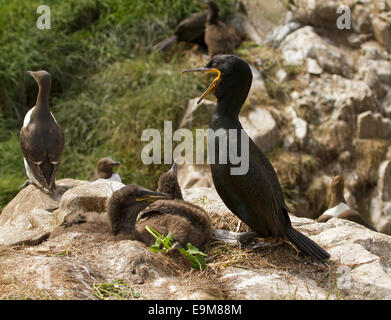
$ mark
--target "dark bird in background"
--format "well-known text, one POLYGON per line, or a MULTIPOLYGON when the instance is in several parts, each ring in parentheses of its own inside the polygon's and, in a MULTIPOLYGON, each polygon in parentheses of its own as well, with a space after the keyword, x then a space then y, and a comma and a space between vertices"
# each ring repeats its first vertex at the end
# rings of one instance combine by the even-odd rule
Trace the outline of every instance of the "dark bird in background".
POLYGON ((56 174, 59 168, 62 155, 64 148, 64 138, 63 131, 50 111, 49 104, 49 98, 51 86, 51 76, 47 71, 42 70, 33 72, 28 70, 28 74, 37 82, 39 90, 35 106, 28 111, 24 119, 23 125, 20 131, 20 140, 22 152, 24 156, 24 162, 26 173, 29 178, 20 188, 24 187, 31 183, 39 187, 48 192, 53 192, 56 188, 55 182, 56 174))
POLYGON ((348 206, 346 201, 344 197, 344 180, 342 175, 338 175, 333 177, 330 186, 331 194, 331 198, 329 206, 329 209, 324 212, 317 220, 319 222, 326 222, 334 217, 351 221, 357 223, 366 227, 371 230, 378 231, 366 222, 358 211, 352 209, 348 206))
POLYGON ((331 256, 312 240, 292 227, 284 197, 277 175, 273 167, 264 154, 248 136, 241 126, 238 116, 242 106, 247 97, 252 81, 252 74, 248 64, 237 56, 231 55, 217 55, 203 68, 184 70, 184 72, 197 71, 217 73, 217 76, 198 101, 199 102, 212 91, 217 99, 217 104, 209 126, 215 132, 220 129, 225 130, 234 129, 237 133, 237 139, 231 139, 227 132, 228 142, 227 148, 222 148, 227 156, 232 148, 234 148, 233 154, 237 154, 247 158, 249 166, 247 173, 236 175, 231 175, 231 168, 237 167, 228 159, 227 164, 219 163, 220 139, 214 139, 214 149, 216 164, 210 164, 215 188, 227 207, 261 237, 277 236, 287 238, 303 252, 308 255, 322 261, 327 259, 331 256), (242 130, 249 142, 249 150, 243 148, 240 136, 242 130))
POLYGON ((206 46, 204 40, 205 27, 206 19, 206 15, 203 11, 202 13, 194 13, 185 19, 180 22, 176 27, 173 35, 163 40, 152 48, 158 51, 163 50, 175 42, 183 41, 197 44, 206 49, 206 46))
POLYGON ((97 165, 97 172, 88 180, 91 181, 91 182, 101 178, 106 179, 108 179, 114 181, 122 182, 120 176, 116 173, 113 172, 113 168, 119 166, 121 162, 114 161, 110 158, 109 157, 105 157, 101 159, 100 159, 97 165))
POLYGON ((226 24, 219 19, 219 8, 217 4, 213 1, 209 0, 206 5, 207 9, 207 14, 205 30, 205 42, 208 48, 208 53, 210 58, 218 54, 230 54, 234 53, 235 48, 240 45, 242 39, 234 28, 226 24))

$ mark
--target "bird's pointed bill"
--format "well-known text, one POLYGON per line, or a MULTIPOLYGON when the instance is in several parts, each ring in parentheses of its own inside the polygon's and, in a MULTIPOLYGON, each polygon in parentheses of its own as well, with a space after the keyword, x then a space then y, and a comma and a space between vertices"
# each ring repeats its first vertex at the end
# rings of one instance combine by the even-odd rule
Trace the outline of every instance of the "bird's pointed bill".
POLYGON ((190 69, 184 70, 183 69, 182 74, 188 72, 200 72, 217 73, 217 75, 216 77, 209 86, 199 99, 197 102, 197 104, 198 104, 213 91, 221 77, 221 71, 216 68, 207 68, 204 67, 200 68, 190 69))
POLYGON ((172 197, 170 194, 155 192, 150 191, 152 192, 149 192, 145 193, 145 195, 135 199, 137 200, 135 201, 142 202, 140 201, 145 201, 154 202, 158 200, 165 200, 172 199, 172 197))
POLYGON ((178 164, 177 166, 178 159, 175 159, 173 164, 171 168, 170 167, 170 171, 173 171, 176 175, 177 171, 177 168, 178 164))

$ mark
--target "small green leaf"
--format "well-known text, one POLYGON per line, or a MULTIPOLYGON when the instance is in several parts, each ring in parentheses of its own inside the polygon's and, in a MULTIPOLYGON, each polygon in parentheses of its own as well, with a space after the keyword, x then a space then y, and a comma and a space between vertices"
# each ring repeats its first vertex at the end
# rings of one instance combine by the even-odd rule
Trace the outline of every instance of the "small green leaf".
POLYGON ((205 270, 206 266, 206 262, 202 256, 207 256, 206 254, 200 251, 198 251, 200 250, 189 243, 187 245, 189 249, 187 251, 183 248, 179 249, 180 252, 188 257, 191 263, 192 267, 200 271, 205 270))
POLYGON ((196 247, 194 246, 190 243, 187 244, 188 250, 186 251, 190 254, 195 255, 199 254, 198 255, 206 256, 208 255, 202 252, 196 247))
POLYGON ((149 247, 149 248, 152 252, 156 253, 160 251, 160 243, 157 239, 155 243, 155 244, 149 247))
POLYGON ((172 247, 172 235, 170 232, 163 240, 163 244, 165 248, 169 248, 168 249, 172 247))
POLYGON ((56 253, 57 256, 66 256, 67 254, 67 250, 65 250, 59 253, 56 253))
MULTIPOLYGON (((204 253, 190 243, 187 244, 188 249, 181 248, 177 248, 179 252, 188 257, 192 267, 201 271, 206 269, 206 263, 203 257, 208 255, 204 253)), ((151 227, 146 226, 147 231, 156 238, 156 243, 148 248, 154 253, 161 252, 167 252, 172 246, 173 237, 171 233, 164 237, 151 227), (163 248, 160 247, 163 245, 163 248)))

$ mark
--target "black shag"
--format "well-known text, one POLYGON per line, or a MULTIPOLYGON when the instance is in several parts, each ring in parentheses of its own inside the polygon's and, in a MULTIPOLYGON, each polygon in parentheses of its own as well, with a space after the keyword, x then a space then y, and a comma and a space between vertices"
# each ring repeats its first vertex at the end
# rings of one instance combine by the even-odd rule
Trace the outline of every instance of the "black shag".
POLYGON ((225 151, 228 156, 230 148, 234 148, 233 153, 246 156, 246 151, 242 146, 240 135, 242 131, 249 140, 248 160, 249 168, 245 174, 232 175, 230 170, 238 165, 231 164, 229 158, 227 164, 219 163, 219 139, 214 140, 214 149, 216 164, 211 164, 212 176, 216 190, 228 208, 260 236, 264 237, 275 236, 286 237, 306 254, 322 261, 327 259, 331 256, 313 241, 292 227, 284 197, 277 175, 273 167, 265 155, 247 135, 239 122, 238 115, 251 87, 252 79, 252 73, 248 64, 239 57, 232 55, 217 55, 209 62, 205 68, 187 70, 183 72, 194 71, 199 71, 217 73, 217 77, 201 97, 199 102, 212 91, 217 98, 217 105, 209 126, 215 132, 220 129, 224 131, 231 129, 235 130, 239 138, 231 140, 227 132, 229 143, 225 151))

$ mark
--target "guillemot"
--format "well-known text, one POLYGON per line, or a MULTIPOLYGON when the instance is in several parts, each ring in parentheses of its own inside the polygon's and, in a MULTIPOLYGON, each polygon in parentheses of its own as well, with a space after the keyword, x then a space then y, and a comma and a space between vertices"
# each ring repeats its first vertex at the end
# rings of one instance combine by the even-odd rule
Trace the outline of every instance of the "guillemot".
POLYGON ((336 218, 343 219, 355 222, 368 228, 373 231, 377 231, 374 227, 368 224, 363 218, 359 212, 351 208, 347 203, 344 197, 344 180, 342 175, 338 175, 333 177, 330 184, 331 196, 329 207, 317 220, 319 222, 326 222, 332 218, 336 218))
POLYGON ((55 181, 56 175, 59 168, 62 155, 64 148, 64 137, 63 132, 49 108, 49 97, 51 86, 51 76, 47 71, 42 70, 38 71, 28 71, 28 75, 32 76, 37 83, 39 88, 35 106, 28 111, 24 119, 23 125, 20 131, 20 140, 22 152, 24 156, 24 162, 26 173, 29 178, 20 188, 21 188, 31 183, 39 187, 48 192, 52 192, 56 189, 55 181))
POLYGON ((101 159, 100 159, 97 165, 97 172, 88 180, 91 181, 91 182, 102 178, 103 179, 107 179, 113 181, 117 181, 122 183, 121 179, 118 173, 113 173, 113 168, 119 166, 121 162, 114 161, 110 158, 109 157, 105 157, 101 159))

